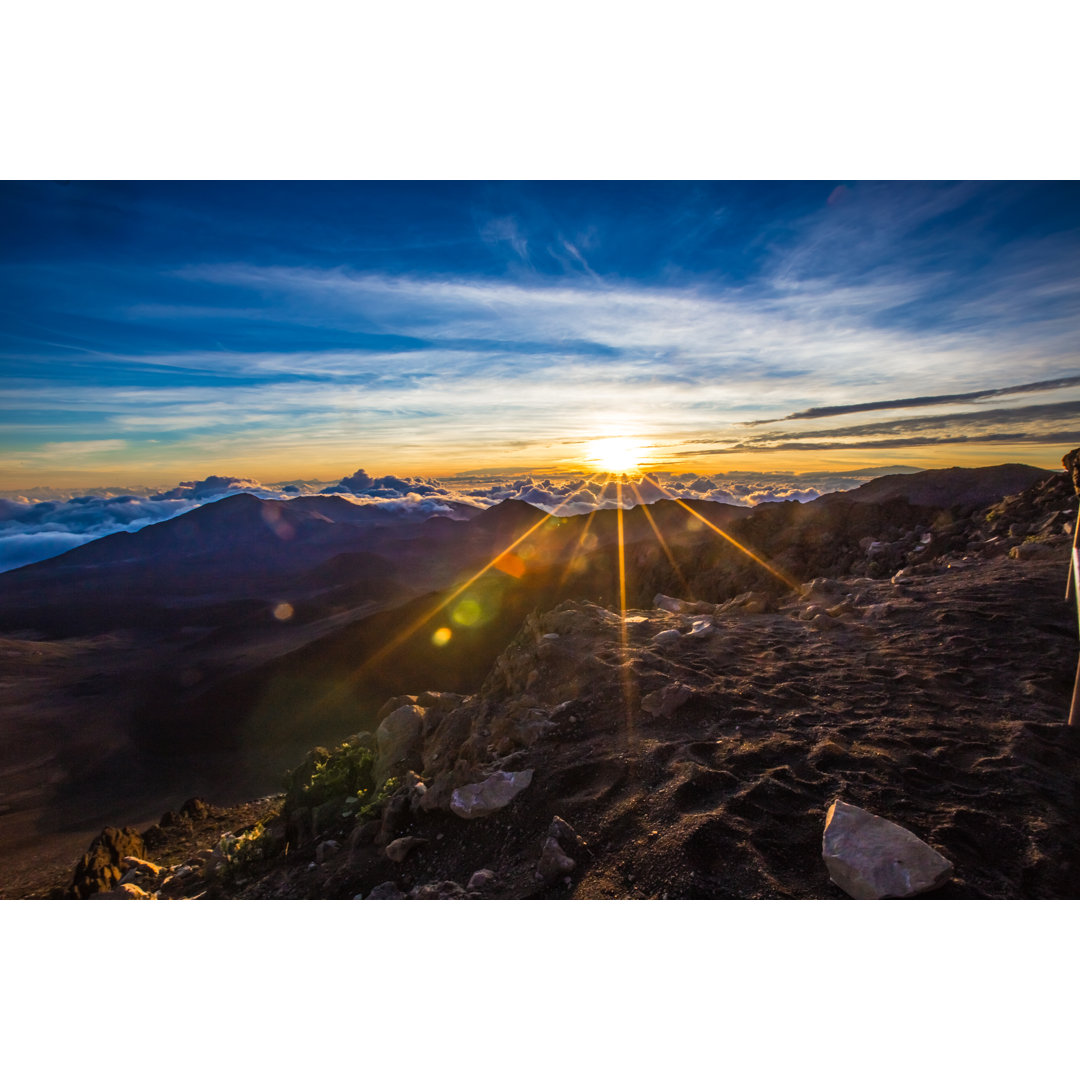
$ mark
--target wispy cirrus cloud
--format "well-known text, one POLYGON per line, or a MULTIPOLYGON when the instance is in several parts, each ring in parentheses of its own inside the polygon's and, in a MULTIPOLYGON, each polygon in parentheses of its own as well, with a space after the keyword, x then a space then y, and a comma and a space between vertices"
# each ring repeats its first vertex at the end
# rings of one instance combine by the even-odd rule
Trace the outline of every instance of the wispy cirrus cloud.
POLYGON ((652 442, 669 457, 715 442, 715 452, 772 453, 804 444, 887 449, 887 439, 939 439, 1019 433, 1032 446, 1033 424, 999 421, 994 431, 954 412, 945 431, 915 426, 867 431, 818 427, 832 416, 972 405, 1020 393, 1055 405, 1080 378, 1080 201, 1068 186, 949 184, 846 184, 829 187, 748 185, 498 187, 335 189, 327 196, 348 214, 309 205, 272 244, 266 214, 233 204, 225 231, 215 231, 213 198, 196 213, 174 213, 168 257, 102 258, 97 244, 68 261, 40 256, 0 270, 17 313, 0 345, 8 374, 11 449, 30 467, 43 442, 125 440, 129 452, 164 462, 233 460, 238 470, 258 453, 300 455, 305 465, 363 459, 385 472, 489 462, 563 468, 589 438, 610 429, 652 442), (799 431, 747 439, 745 430, 795 421, 799 431), (256 240, 235 242, 247 226, 256 240), (378 220, 389 205, 394 225, 378 220))

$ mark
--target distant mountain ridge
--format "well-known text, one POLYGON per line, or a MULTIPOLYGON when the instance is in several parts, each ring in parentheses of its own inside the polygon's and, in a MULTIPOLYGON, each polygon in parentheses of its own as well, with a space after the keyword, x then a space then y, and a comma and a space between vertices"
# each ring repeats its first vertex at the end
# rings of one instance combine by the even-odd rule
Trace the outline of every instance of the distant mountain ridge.
MULTIPOLYGON (((1028 465, 1010 464, 981 468, 957 468, 893 474, 873 479, 855 490, 827 494, 805 504, 781 503, 748 507, 697 499, 664 500, 620 512, 613 508, 559 518, 524 500, 507 499, 482 511, 466 504, 450 504, 455 517, 406 518, 379 505, 361 505, 336 495, 302 496, 287 500, 262 499, 250 493, 236 494, 134 532, 117 532, 45 561, 0 575, 0 629, 36 628, 60 636, 138 625, 187 625, 188 609, 203 607, 215 626, 227 611, 219 605, 245 602, 236 617, 247 620, 256 606, 323 598, 302 609, 313 619, 318 610, 339 611, 362 596, 365 581, 384 603, 394 595, 395 579, 417 591, 442 588, 457 574, 482 565, 528 532, 533 569, 612 547, 621 533, 625 545, 655 545, 658 535, 673 543, 708 535, 706 522, 721 530, 738 529, 751 548, 803 563, 802 544, 779 544, 816 520, 816 529, 836 536, 846 506, 876 507, 902 499, 911 510, 896 512, 894 525, 915 526, 923 508, 974 507, 1016 493, 1054 474, 1028 465)), ((863 515, 869 533, 884 526, 863 515)))
POLYGON ((878 503, 897 498, 904 498, 913 506, 945 508, 980 505, 1024 490, 1038 481, 1053 475, 1052 471, 1022 464, 1012 464, 972 468, 956 467, 880 476, 855 489, 823 495, 813 502, 825 502, 842 499, 860 503, 878 503))
MULTIPOLYGON (((264 499, 249 493, 238 493, 132 532, 116 532, 59 555, 9 573, 33 572, 47 565, 51 568, 97 566, 120 560, 167 558, 188 558, 247 547, 249 558, 256 554, 264 558, 289 557, 292 548, 355 541, 359 530, 377 526, 402 524, 402 517, 389 508, 358 504, 337 495, 321 496, 302 496, 291 499, 264 499)), ((452 509, 472 515, 475 509, 459 502, 452 509)))

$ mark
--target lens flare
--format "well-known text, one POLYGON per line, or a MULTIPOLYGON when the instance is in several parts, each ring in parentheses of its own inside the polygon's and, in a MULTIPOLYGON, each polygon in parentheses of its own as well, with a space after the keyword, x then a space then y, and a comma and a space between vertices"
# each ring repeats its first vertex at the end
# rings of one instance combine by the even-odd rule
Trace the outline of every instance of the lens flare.
MULTIPOLYGON (((431 609, 405 627, 395 636, 370 655, 354 669, 351 679, 355 684, 365 670, 377 665, 466 592, 469 588, 498 564, 499 560, 516 549, 543 525, 551 521, 550 516, 538 520, 493 558, 431 609)), ((552 517, 580 491, 579 485, 549 512, 552 517)), ((593 479, 594 474, 586 478, 584 485, 593 479)))
POLYGON ((434 632, 431 639, 433 644, 438 647, 442 647, 450 642, 452 635, 452 631, 447 627, 441 627, 434 632))
POLYGON ((507 552, 500 556, 495 563, 495 568, 515 578, 520 578, 525 574, 527 567, 524 559, 518 555, 512 552, 507 552))
POLYGON ((458 602, 451 611, 451 620, 461 626, 473 626, 482 619, 484 613, 480 604, 475 599, 468 597, 458 602))

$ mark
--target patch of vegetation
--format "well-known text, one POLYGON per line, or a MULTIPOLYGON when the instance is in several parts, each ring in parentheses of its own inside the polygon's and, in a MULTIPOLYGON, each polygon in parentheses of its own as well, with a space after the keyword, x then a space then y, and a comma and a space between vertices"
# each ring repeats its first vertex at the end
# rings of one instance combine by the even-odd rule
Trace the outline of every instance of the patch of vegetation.
POLYGON ((240 870, 255 863, 259 863, 278 854, 284 845, 281 836, 270 828, 276 820, 275 815, 260 821, 240 835, 222 839, 221 846, 222 852, 230 866, 240 870))
POLYGON ((287 819, 297 808, 312 808, 320 811, 319 817, 346 816, 362 821, 381 814, 383 805, 399 783, 399 778, 390 778, 376 791, 373 774, 375 758, 371 750, 349 741, 330 752, 321 747, 311 751, 300 765, 286 776, 286 797, 283 813, 287 819))
POLYGON ((219 848, 226 861, 220 873, 225 885, 234 886, 240 884, 268 861, 283 853, 286 847, 279 805, 265 816, 235 835, 230 833, 223 836, 219 842, 219 848))
POLYGON ((331 752, 319 746, 308 754, 298 767, 285 776, 286 799, 284 811, 287 815, 299 807, 317 807, 332 800, 349 798, 362 799, 368 795, 373 784, 374 755, 369 749, 346 742, 331 752))

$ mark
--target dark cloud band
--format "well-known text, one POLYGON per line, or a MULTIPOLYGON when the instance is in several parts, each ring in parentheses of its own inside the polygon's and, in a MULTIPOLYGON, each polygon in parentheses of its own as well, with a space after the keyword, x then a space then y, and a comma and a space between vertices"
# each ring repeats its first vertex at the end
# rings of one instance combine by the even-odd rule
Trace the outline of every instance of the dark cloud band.
POLYGON ((1080 375, 1030 383, 948 395, 927 396, 842 405, 818 407, 793 413, 781 418, 748 421, 742 426, 756 426, 802 419, 815 419, 861 412, 908 408, 915 408, 984 400, 1009 395, 1047 391, 1080 385, 1080 375))
POLYGON ((682 457, 722 455, 742 453, 817 451, 836 450, 874 450, 924 447, 951 444, 1012 444, 1077 445, 1080 441, 1080 430, 1050 432, 997 432, 962 435, 917 436, 868 440, 830 441, 788 441, 766 444, 739 445, 704 450, 682 451, 675 456, 682 457))

